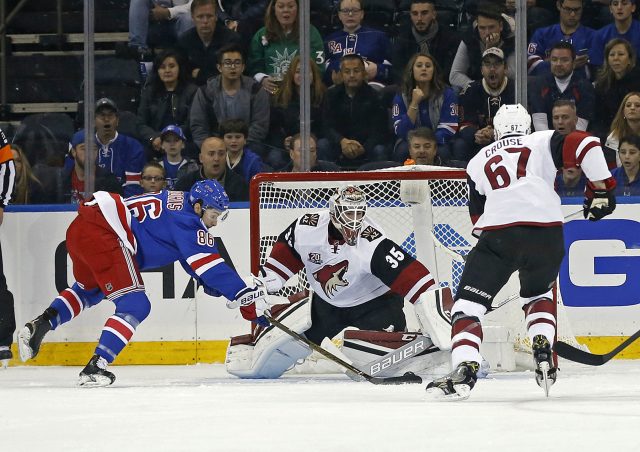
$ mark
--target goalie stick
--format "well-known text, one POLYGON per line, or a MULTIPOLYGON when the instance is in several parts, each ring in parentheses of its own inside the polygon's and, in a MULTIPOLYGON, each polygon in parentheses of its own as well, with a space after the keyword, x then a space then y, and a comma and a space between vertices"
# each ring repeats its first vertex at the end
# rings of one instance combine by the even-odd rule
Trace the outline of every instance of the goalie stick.
POLYGON ((564 342, 560 341, 556 342, 554 349, 559 356, 568 360, 592 366, 599 366, 605 364, 623 350, 629 346, 640 337, 640 330, 639 330, 608 353, 600 355, 591 353, 574 347, 564 342))
POLYGON ((422 378, 409 371, 402 376, 394 377, 374 377, 364 372, 324 349, 298 333, 292 330, 269 314, 265 312, 264 316, 276 327, 323 356, 329 360, 343 367, 352 373, 364 379, 373 384, 380 385, 418 384, 422 384, 422 378))

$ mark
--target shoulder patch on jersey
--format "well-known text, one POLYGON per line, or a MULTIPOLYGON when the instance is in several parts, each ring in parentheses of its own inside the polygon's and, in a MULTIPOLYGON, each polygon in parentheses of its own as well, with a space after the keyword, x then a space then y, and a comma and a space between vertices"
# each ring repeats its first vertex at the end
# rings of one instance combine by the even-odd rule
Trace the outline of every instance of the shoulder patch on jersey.
POLYGON ((300 218, 299 224, 302 225, 310 226, 314 227, 318 225, 320 216, 319 214, 306 214, 300 218))
POLYGON ((314 264, 319 265, 323 263, 321 253, 310 252, 308 256, 309 263, 310 262, 314 264))
POLYGON ((361 233, 361 237, 371 242, 372 242, 381 237, 382 233, 376 229, 371 226, 367 226, 361 233))

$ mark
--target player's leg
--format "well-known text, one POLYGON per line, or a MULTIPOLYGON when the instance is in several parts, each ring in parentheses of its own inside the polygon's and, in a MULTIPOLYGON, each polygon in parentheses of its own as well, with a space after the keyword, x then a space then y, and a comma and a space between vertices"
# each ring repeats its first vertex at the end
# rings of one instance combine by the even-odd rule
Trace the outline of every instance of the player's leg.
POLYGON ((109 300, 113 301, 116 307, 115 313, 105 323, 94 355, 80 374, 79 386, 104 386, 112 384, 115 379, 114 375, 106 369, 107 365, 113 362, 118 355, 131 339, 137 327, 148 315, 150 311, 150 301, 146 295, 144 285, 136 261, 130 250, 127 249, 120 239, 116 239, 120 250, 114 250, 110 256, 105 256, 92 264, 94 276, 103 292, 109 300))
POLYGON ((555 382, 557 375, 552 356, 552 349, 556 333, 556 308, 552 294, 552 287, 557 277, 564 254, 564 244, 562 227, 550 228, 529 228, 526 234, 527 242, 522 244, 521 249, 523 263, 519 270, 522 308, 524 312, 528 336, 531 341, 536 369, 536 382, 548 392, 548 388, 555 382), (548 384, 542 383, 548 380, 548 384))
POLYGON ((351 325, 345 322, 345 308, 339 308, 330 304, 325 301, 315 293, 313 293, 311 309, 311 316, 312 322, 311 326, 304 334, 311 342, 320 345, 325 337, 332 338, 346 327, 351 325))
POLYGON ((78 216, 69 227, 67 233, 67 249, 73 263, 73 269, 76 282, 69 288, 65 289, 55 298, 47 309, 39 316, 27 323, 18 333, 18 346, 21 360, 25 361, 33 358, 38 354, 41 344, 46 334, 51 330, 55 330, 58 326, 71 320, 76 317, 86 309, 100 302, 104 296, 97 283, 87 260, 87 256, 94 256, 110 249, 108 245, 108 231, 96 228, 82 216, 78 216))
MULTIPOLYGON (((395 332, 403 332, 406 328, 406 320, 403 309, 404 303, 404 298, 392 292, 388 293, 372 300, 357 306, 349 308, 343 308, 346 315, 344 321, 348 326, 352 326, 364 330, 395 332)), ((334 334, 327 337, 332 337, 336 335, 334 334)))
POLYGON ((494 298, 515 270, 512 253, 514 245, 510 237, 501 230, 484 232, 474 249, 469 253, 457 291, 452 311, 452 351, 451 355, 453 372, 430 383, 427 387, 427 392, 448 396, 466 398, 475 384, 482 359, 480 348, 483 339, 482 322, 484 315, 489 309, 494 298))

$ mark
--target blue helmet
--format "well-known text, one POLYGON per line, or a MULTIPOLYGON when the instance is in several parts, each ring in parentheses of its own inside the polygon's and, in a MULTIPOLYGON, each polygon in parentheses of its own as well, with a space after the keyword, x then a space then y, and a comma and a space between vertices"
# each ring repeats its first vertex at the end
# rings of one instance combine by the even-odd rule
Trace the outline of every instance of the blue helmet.
POLYGON ((197 181, 192 187, 189 194, 189 200, 192 205, 196 204, 196 203, 201 200, 203 209, 212 208, 221 212, 225 212, 229 206, 229 198, 221 184, 214 180, 208 180, 197 181))

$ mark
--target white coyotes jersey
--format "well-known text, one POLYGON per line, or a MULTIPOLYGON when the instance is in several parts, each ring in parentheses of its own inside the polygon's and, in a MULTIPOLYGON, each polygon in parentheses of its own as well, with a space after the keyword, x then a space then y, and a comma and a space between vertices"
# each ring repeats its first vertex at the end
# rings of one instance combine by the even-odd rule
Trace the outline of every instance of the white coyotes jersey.
POLYGON ((489 229, 517 225, 536 225, 543 226, 560 225, 563 221, 560 199, 554 189, 554 182, 557 170, 551 152, 550 142, 554 130, 537 132, 526 136, 514 136, 501 139, 481 149, 470 161, 467 167, 468 176, 475 184, 475 190, 486 198, 484 210, 473 229, 489 229))
POLYGON ((276 274, 284 282, 292 276, 303 266, 310 286, 322 299, 337 307, 349 307, 362 304, 386 293, 391 289, 404 295, 407 300, 413 302, 435 282, 425 267, 402 250, 400 246, 389 240, 378 226, 365 217, 356 246, 350 246, 342 241, 338 242, 330 240, 329 235, 330 216, 328 210, 317 213, 303 215, 281 234, 264 266, 265 270, 276 274))

